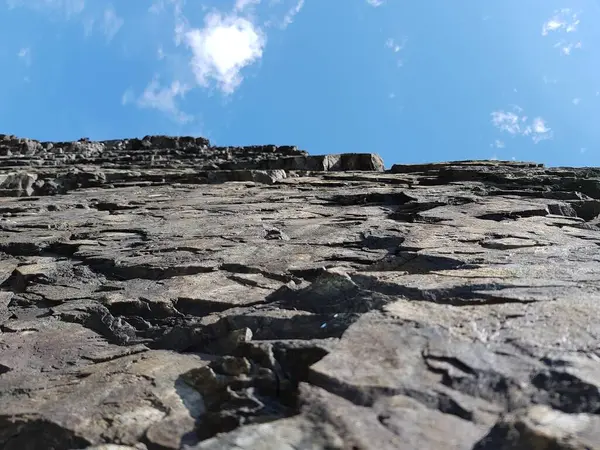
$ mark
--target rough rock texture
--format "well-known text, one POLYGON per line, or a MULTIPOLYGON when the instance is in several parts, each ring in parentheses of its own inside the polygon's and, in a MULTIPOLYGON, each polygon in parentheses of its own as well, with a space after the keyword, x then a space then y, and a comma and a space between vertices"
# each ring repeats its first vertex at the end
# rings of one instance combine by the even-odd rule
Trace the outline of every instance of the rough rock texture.
POLYGON ((538 164, 478 161, 396 166, 385 172, 380 157, 370 154, 311 156, 292 147, 214 148, 204 139, 157 136, 110 142, 44 143, 0 135, 0 448, 8 450, 69 449, 274 449, 600 449, 600 169, 548 169, 538 164))

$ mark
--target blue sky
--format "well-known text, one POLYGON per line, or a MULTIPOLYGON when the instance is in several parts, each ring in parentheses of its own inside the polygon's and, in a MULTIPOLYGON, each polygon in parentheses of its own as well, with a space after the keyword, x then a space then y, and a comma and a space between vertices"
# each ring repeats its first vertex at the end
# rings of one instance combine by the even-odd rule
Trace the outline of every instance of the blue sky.
POLYGON ((188 0, 0 0, 0 132, 44 140, 107 139, 162 134, 206 136, 217 145, 292 144, 315 154, 343 152, 378 152, 388 164, 490 158, 537 161, 549 165, 600 166, 600 8, 598 0, 188 0))

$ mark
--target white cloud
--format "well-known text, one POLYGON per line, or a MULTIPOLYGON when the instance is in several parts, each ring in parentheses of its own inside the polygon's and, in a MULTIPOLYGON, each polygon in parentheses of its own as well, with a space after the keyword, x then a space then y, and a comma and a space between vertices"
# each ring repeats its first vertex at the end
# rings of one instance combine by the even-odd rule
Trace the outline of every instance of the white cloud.
POLYGON ((507 132, 514 135, 520 133, 521 130, 520 117, 516 114, 512 112, 498 111, 493 111, 492 114, 492 122, 494 126, 498 128, 502 131, 507 132))
POLYGON ((19 51, 17 55, 18 57, 26 66, 30 66, 32 62, 31 51, 32 50, 28 47, 24 47, 19 50, 19 51))
POLYGON ((234 9, 237 12, 241 12, 245 10, 246 8, 259 4, 261 0, 236 0, 235 4, 234 9))
POLYGON ((573 13, 570 8, 563 8, 555 11, 554 15, 547 21, 543 25, 541 34, 545 36, 552 32, 563 31, 568 33, 576 31, 580 23, 580 20, 577 13, 573 13))
POLYGON ((499 110, 491 113, 492 118, 491 122, 496 128, 513 136, 528 136, 536 143, 545 140, 553 138, 553 131, 547 125, 545 120, 540 117, 535 117, 529 124, 527 116, 521 114, 524 110, 518 106, 514 106, 512 111, 499 110))
MULTIPOLYGON (((568 8, 565 8, 555 11, 553 16, 542 25, 542 35, 547 36, 551 33, 572 33, 577 31, 580 21, 578 14, 568 8)), ((582 47, 581 41, 569 42, 565 39, 561 39, 553 47, 560 49, 561 53, 566 56, 570 55, 573 49, 577 49, 582 47)))
POLYGON ((386 47, 390 48, 394 52, 396 53, 400 51, 404 48, 406 41, 406 39, 403 40, 402 43, 398 44, 393 38, 389 38, 386 42, 386 47))
POLYGON ((298 0, 294 7, 292 6, 285 15, 282 22, 281 27, 285 28, 290 25, 293 21, 295 16, 300 12, 304 5, 305 1, 306 0, 298 0))
POLYGON ((564 27, 565 24, 555 19, 550 19, 549 21, 545 22, 542 29, 542 34, 546 36, 549 32, 558 30, 564 27))
POLYGON ((103 18, 103 31, 105 36, 108 41, 111 41, 118 32, 123 25, 124 24, 124 20, 116 14, 116 12, 110 4, 104 11, 103 18))
POLYGON ((231 2, 231 10, 221 10, 204 6, 199 9, 204 16, 194 16, 184 13, 186 2, 182 0, 153 0, 147 11, 150 16, 158 16, 160 21, 164 24, 164 13, 168 11, 172 13, 171 29, 173 33, 173 43, 162 41, 156 42, 157 55, 172 84, 161 84, 155 76, 141 95, 135 95, 131 89, 124 93, 122 101, 123 105, 134 104, 142 108, 150 108, 162 111, 178 122, 188 122, 196 119, 184 113, 179 106, 185 98, 187 92, 198 88, 215 89, 226 96, 235 92, 242 84, 247 69, 256 64, 262 59, 267 43, 267 31, 271 27, 286 28, 303 8, 305 0, 236 0, 231 2), (197 17, 203 21, 199 24, 195 23, 197 17))
POLYGON ((574 98, 573 97, 572 102, 574 105, 579 105, 579 104, 581 101, 581 99, 579 98, 574 98))
POLYGON ((536 117, 533 121, 532 125, 524 130, 524 134, 531 136, 531 137, 535 143, 545 140, 552 139, 553 135, 553 131, 546 124, 545 120, 540 117, 536 117))
POLYGON ((160 0, 151 4, 149 8, 148 7, 148 12, 152 14, 159 14, 164 11, 165 7, 164 1, 160 0))
POLYGON ((202 27, 193 26, 183 12, 183 2, 179 0, 158 0, 151 8, 152 13, 158 9, 163 9, 167 1, 174 5, 175 19, 175 47, 184 46, 191 51, 190 65, 197 84, 205 89, 215 87, 225 95, 233 93, 241 84, 244 78, 243 72, 249 67, 257 63, 262 59, 267 43, 267 29, 273 26, 283 29, 290 25, 303 8, 306 0, 235 0, 233 7, 228 13, 214 9, 203 8, 206 13, 202 27), (258 17, 264 17, 263 22, 258 17), (260 9, 260 14, 255 13, 260 9))
POLYGON ((367 3, 372 6, 374 7, 378 7, 382 5, 385 2, 382 0, 367 0, 367 3))
POLYGON ((128 89, 122 94, 121 103, 121 104, 125 106, 131 103, 135 100, 135 96, 133 91, 132 89, 128 89))
POLYGON ((125 105, 134 102, 141 108, 156 109, 168 115, 175 121, 179 123, 189 123, 193 118, 180 110, 177 104, 177 98, 183 99, 190 88, 177 81, 173 81, 169 86, 161 86, 159 78, 155 77, 148 85, 136 101, 133 90, 127 90, 122 97, 122 104, 125 105))
MULTIPOLYGON (((405 37, 402 41, 403 42, 398 43, 395 39, 391 38, 388 38, 385 43, 385 46, 390 49, 394 53, 398 53, 402 50, 403 50, 406 44, 407 40, 405 37)), ((397 64, 398 67, 402 67, 404 63, 402 59, 398 57, 397 64)))
POLYGON ((263 14, 269 13, 269 19, 263 21, 264 28, 276 27, 280 29, 286 29, 294 20, 296 15, 301 11, 305 4, 305 0, 269 0, 267 8, 263 8, 263 14))
POLYGON ((533 120, 533 124, 532 128, 533 132, 538 133, 546 133, 550 131, 545 122, 541 117, 538 117, 533 120))
POLYGON ((226 94, 232 94, 243 80, 242 69, 261 59, 266 43, 266 37, 261 29, 249 20, 234 14, 224 16, 219 13, 214 12, 207 15, 204 28, 200 29, 191 29, 185 33, 185 42, 192 52, 192 59, 191 64, 198 84, 204 87, 209 87, 211 80, 215 81, 219 89, 226 94))
POLYGON ((124 23, 124 19, 118 16, 112 5, 108 5, 103 11, 98 21, 96 17, 88 16, 82 20, 85 37, 93 36, 92 35, 97 28, 105 37, 108 43, 112 40, 122 27, 124 23))
POLYGON ((564 41, 558 41, 554 46, 555 48, 559 48, 562 54, 566 56, 569 56, 572 52, 573 49, 578 49, 582 48, 582 44, 581 42, 571 43, 567 43, 564 41))

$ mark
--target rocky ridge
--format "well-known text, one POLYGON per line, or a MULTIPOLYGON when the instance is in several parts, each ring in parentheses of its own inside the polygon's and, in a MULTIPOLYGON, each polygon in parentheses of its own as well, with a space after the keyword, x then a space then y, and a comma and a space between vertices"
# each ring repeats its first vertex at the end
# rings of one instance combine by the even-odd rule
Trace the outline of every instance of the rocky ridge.
POLYGON ((63 194, 78 188, 105 186, 112 187, 161 185, 177 183, 197 184, 233 181, 254 181, 262 183, 272 183, 298 171, 383 170, 383 161, 377 155, 365 154, 311 156, 293 146, 280 146, 214 147, 204 138, 157 136, 147 136, 142 139, 133 139, 92 142, 85 138, 75 142, 40 142, 8 135, 0 135, 0 179, 0 196, 63 194))
POLYGON ((101 142, 44 143, 0 134, 0 448, 8 450, 67 449, 418 449, 600 449, 600 218, 600 168, 546 168, 541 164, 496 161, 464 161, 417 165, 395 165, 386 171, 380 157, 370 153, 312 156, 291 146, 214 147, 204 138, 154 136, 101 142))

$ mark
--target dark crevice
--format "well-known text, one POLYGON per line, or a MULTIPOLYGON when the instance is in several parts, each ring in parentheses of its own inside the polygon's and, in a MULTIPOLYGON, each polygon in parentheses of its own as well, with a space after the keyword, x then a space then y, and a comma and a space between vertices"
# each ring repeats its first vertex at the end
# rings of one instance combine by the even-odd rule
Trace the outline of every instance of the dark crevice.
POLYGON ((82 308, 76 308, 64 311, 59 309, 53 314, 66 322, 77 323, 96 332, 102 336, 108 341, 117 345, 127 346, 141 343, 143 341, 137 335, 136 328, 121 317, 114 317, 107 308, 97 303, 95 303, 82 308))
MULTIPOLYGON (((475 376, 477 374, 472 368, 461 361, 457 358, 453 357, 441 356, 432 355, 424 352, 422 356, 427 364, 429 361, 440 362, 453 366, 462 372, 468 375, 475 376)), ((435 367, 429 364, 428 363, 428 368, 432 371, 436 371, 435 367)))
POLYGON ((399 247, 391 252, 391 254, 378 261, 374 262, 368 267, 367 271, 399 271, 406 272, 410 274, 425 274, 434 271, 447 270, 470 269, 478 267, 457 259, 445 256, 427 254, 409 250, 403 247, 399 247))
MULTIPOLYGON (((173 305, 177 311, 185 315, 202 317, 215 313, 225 312, 224 311, 238 307, 237 305, 226 302, 217 301, 202 299, 180 297, 173 301, 173 305)), ((264 301, 257 301, 250 303, 244 303, 244 307, 250 308, 257 305, 264 304, 264 301)))
POLYGON ((249 265, 233 263, 224 263, 219 266, 219 269, 228 272, 232 273, 255 274, 260 274, 270 279, 281 282, 285 283, 293 281, 293 277, 288 274, 284 273, 276 273, 270 272, 261 268, 249 266, 249 265))
POLYGON ((467 410, 454 400, 444 393, 436 392, 428 392, 417 390, 404 386, 390 387, 374 386, 355 386, 336 379, 319 372, 309 371, 307 382, 342 398, 357 406, 366 407, 372 407, 379 398, 386 397, 390 397, 401 395, 411 398, 429 409, 456 416, 464 420, 473 421, 474 419, 472 411, 467 410))
POLYGON ((443 219, 422 216, 420 213, 431 210, 435 208, 448 205, 447 203, 441 202, 415 202, 409 202, 403 205, 397 207, 394 211, 389 214, 389 218, 395 220, 402 222, 415 223, 437 223, 442 221, 443 219))
POLYGON ((472 371, 461 376, 443 367, 428 366, 428 368, 431 372, 440 374, 442 377, 441 383, 450 388, 474 398, 480 398, 495 404, 503 405, 504 409, 510 411, 526 405, 526 396, 516 394, 523 391, 518 382, 508 379, 499 373, 478 371, 479 372, 472 371))
POLYGON ((121 317, 136 316, 144 319, 151 320, 156 319, 160 320, 167 317, 180 315, 176 309, 171 306, 170 302, 157 302, 140 298, 117 302, 105 306, 114 317, 121 317))
POLYGON ((267 343, 245 342, 232 351, 232 355, 219 357, 206 366, 188 371, 180 376, 181 380, 202 394, 206 410, 197 423, 196 432, 200 440, 208 439, 219 433, 228 432, 244 425, 267 422, 300 414, 299 384, 307 379, 309 367, 327 354, 326 350, 314 344, 291 345, 285 342, 267 343))
POLYGON ((317 197, 317 199, 325 200, 331 203, 346 206, 377 204, 386 205, 402 205, 408 202, 415 201, 416 199, 407 195, 403 192, 382 193, 374 192, 366 192, 368 193, 334 195, 334 196, 327 198, 321 198, 317 197))
POLYGON ((392 297, 402 297, 411 300, 432 302, 432 303, 455 306, 487 305, 517 303, 522 304, 532 303, 537 300, 528 300, 509 298, 483 291, 500 291, 504 289, 516 288, 520 286, 490 283, 486 284, 476 284, 435 289, 423 289, 415 287, 405 286, 399 283, 386 283, 378 280, 367 275, 359 274, 354 274, 352 278, 361 288, 392 297))
POLYGON ((549 404, 556 409, 571 414, 585 413, 594 414, 600 414, 600 393, 598 386, 588 383, 573 375, 565 372, 554 370, 550 370, 536 374, 531 381, 534 386, 540 390, 534 397, 534 400, 539 403, 549 404))
POLYGON ((485 220, 497 221, 510 220, 517 220, 520 218, 526 218, 540 216, 547 216, 550 212, 544 208, 539 209, 535 209, 519 211, 489 213, 476 216, 477 218, 485 220))
POLYGON ((76 449, 85 449, 92 445, 92 442, 61 426, 52 422, 42 419, 32 419, 28 417, 11 416, 0 415, 0 447, 4 450, 53 450, 76 449))
POLYGON ((597 218, 600 214, 600 201, 596 200, 583 200, 579 201, 574 201, 569 203, 576 213, 577 217, 579 217, 586 221, 590 221, 597 218))

